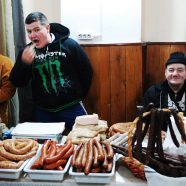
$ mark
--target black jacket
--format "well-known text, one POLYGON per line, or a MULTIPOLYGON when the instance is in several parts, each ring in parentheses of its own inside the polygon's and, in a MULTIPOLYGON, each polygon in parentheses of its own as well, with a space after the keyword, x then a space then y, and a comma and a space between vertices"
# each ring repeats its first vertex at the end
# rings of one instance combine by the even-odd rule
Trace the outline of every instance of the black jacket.
MULTIPOLYGON (((153 103, 156 109, 157 108, 168 108, 168 93, 172 99, 178 101, 180 101, 183 96, 184 92, 186 96, 186 80, 184 84, 184 85, 180 91, 176 94, 172 91, 168 84, 167 80, 166 80, 162 82, 154 85, 149 88, 146 92, 144 96, 144 107, 148 107, 146 106, 150 103, 153 103)), ((186 117, 186 107, 184 110, 184 114, 186 117)), ((185 96, 185 107, 186 105, 186 98, 185 96)), ((166 130, 166 128, 164 125, 163 128, 164 129, 166 130)))
POLYGON ((150 103, 152 102, 156 108, 167 108, 168 106, 168 93, 173 99, 177 99, 175 100, 180 101, 184 93, 185 93, 186 96, 186 80, 184 84, 184 85, 180 91, 176 94, 173 92, 169 86, 167 81, 163 81, 163 82, 156 84, 150 87, 146 92, 144 96, 144 105, 146 106, 150 103), (175 96, 176 95, 178 96, 175 96))
POLYGON ((50 31, 55 35, 55 40, 44 47, 45 48, 39 49, 35 48, 36 54, 32 65, 25 64, 21 59, 21 57, 23 50, 19 52, 16 62, 12 71, 10 75, 10 81, 17 87, 21 87, 27 85, 30 79, 32 86, 32 91, 34 102, 40 107, 47 110, 52 111, 57 111, 68 107, 76 103, 85 98, 89 90, 91 82, 92 76, 92 68, 89 60, 86 54, 79 44, 75 41, 69 37, 70 32, 69 29, 60 24, 56 23, 50 23, 50 31))

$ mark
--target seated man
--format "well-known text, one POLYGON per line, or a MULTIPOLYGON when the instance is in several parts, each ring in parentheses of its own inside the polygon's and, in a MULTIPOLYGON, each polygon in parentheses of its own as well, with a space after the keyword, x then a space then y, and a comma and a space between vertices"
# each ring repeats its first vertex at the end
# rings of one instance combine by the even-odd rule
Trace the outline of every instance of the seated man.
POLYGON ((183 52, 175 52, 170 54, 170 58, 167 61, 165 65, 165 76, 166 80, 150 87, 146 92, 144 96, 144 106, 147 106, 149 103, 153 103, 156 108, 166 108, 175 109, 179 112, 183 112, 186 117, 186 64, 186 59, 183 52))

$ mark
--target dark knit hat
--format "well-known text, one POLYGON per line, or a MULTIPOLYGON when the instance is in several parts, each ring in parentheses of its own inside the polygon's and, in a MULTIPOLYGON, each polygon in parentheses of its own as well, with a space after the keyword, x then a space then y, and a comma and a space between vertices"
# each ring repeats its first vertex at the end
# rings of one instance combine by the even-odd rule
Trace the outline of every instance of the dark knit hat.
POLYGON ((167 68, 168 65, 177 63, 186 65, 186 58, 184 54, 185 53, 179 52, 173 52, 175 53, 171 53, 170 56, 170 57, 167 61, 165 65, 167 68))

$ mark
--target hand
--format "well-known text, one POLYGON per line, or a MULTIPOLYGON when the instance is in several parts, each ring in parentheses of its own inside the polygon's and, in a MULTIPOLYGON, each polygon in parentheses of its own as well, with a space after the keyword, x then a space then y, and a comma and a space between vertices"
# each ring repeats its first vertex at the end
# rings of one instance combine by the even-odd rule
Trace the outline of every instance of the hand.
POLYGON ((34 58, 36 53, 34 49, 35 45, 33 44, 31 45, 26 47, 23 52, 22 55, 22 61, 23 61, 28 64, 32 64, 34 58))

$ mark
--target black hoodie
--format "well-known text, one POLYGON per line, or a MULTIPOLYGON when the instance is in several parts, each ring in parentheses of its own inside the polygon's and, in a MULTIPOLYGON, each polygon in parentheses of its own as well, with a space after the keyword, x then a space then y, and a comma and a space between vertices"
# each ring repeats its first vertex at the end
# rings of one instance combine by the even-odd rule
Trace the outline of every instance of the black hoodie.
POLYGON ((77 42, 70 38, 69 37, 70 32, 69 29, 60 24, 56 23, 50 23, 50 31, 55 37, 54 41, 50 43, 43 48, 39 49, 35 48, 36 54, 32 65, 28 65, 21 60, 21 57, 23 50, 19 52, 16 62, 14 66, 10 75, 10 81, 17 87, 21 87, 27 85, 30 79, 32 83, 32 90, 33 98, 36 104, 37 105, 42 108, 53 112, 67 108, 85 98, 87 94, 90 87, 92 76, 92 70, 90 62, 86 54, 77 42))

